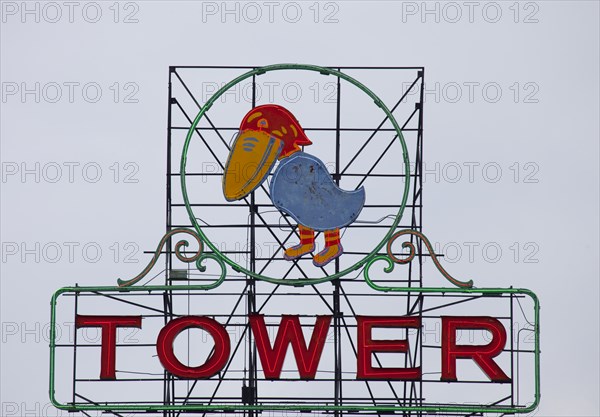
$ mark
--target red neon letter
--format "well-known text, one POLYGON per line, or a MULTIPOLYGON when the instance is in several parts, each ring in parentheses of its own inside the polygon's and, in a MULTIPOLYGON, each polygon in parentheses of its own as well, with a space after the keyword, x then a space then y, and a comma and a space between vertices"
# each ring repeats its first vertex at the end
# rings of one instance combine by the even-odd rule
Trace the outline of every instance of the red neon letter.
POLYGON ((100 379, 107 380, 116 380, 115 370, 116 358, 116 331, 118 327, 128 327, 141 328, 141 316, 96 316, 76 315, 76 328, 89 327, 98 327, 102 328, 101 365, 100 379))
POLYGON ((177 318, 171 321, 160 331, 157 341, 157 351, 159 359, 165 369, 181 379, 194 379, 209 378, 218 373, 223 367, 229 358, 230 350, 230 339, 224 327, 214 320, 207 317, 191 316, 177 318), (178 334, 189 328, 200 328, 208 332, 214 340, 215 345, 213 353, 204 364, 197 367, 190 367, 183 364, 176 358, 173 348, 173 343, 178 334))
POLYGON ((494 382, 510 382, 510 378, 506 375, 493 359, 502 352, 507 339, 506 332, 500 321, 494 318, 482 316, 484 317, 442 317, 442 381, 456 381, 456 359, 473 359, 487 376, 494 382), (458 329, 484 329, 490 331, 492 335, 492 339, 490 343, 486 345, 456 345, 456 333, 458 329))
POLYGON ((372 340, 371 333, 373 327, 383 327, 418 328, 422 325, 419 317, 398 317, 376 316, 356 316, 357 324, 357 379, 376 379, 399 380, 418 380, 421 376, 421 367, 405 368, 375 368, 372 366, 371 355, 375 352, 408 352, 408 340, 372 340))
POLYGON ((283 315, 280 323, 275 341, 272 349, 263 315, 255 314, 249 318, 252 331, 254 335, 264 374, 266 379, 278 379, 281 373, 288 345, 291 343, 301 379, 314 379, 323 349, 332 316, 317 316, 316 322, 308 348, 303 335, 299 317, 294 315, 283 315))

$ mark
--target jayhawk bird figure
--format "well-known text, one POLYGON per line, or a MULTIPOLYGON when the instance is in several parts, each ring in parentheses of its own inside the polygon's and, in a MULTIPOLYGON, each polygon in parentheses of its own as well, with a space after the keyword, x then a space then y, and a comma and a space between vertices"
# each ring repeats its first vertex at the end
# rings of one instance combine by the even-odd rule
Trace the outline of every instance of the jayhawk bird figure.
POLYGON ((365 191, 363 187, 353 191, 344 191, 337 186, 331 177, 324 163, 318 158, 302 151, 300 147, 312 144, 296 119, 290 111, 279 105, 269 104, 254 107, 242 120, 238 134, 234 142, 226 164, 223 179, 223 190, 225 198, 229 201, 240 200, 261 185, 279 160, 279 164, 273 175, 270 185, 270 197, 275 207, 293 218, 299 225, 300 243, 285 250, 284 259, 292 260, 314 251, 315 231, 323 231, 325 236, 325 248, 313 257, 313 265, 323 266, 340 256, 344 252, 340 240, 340 228, 347 226, 356 220, 365 203, 365 191))

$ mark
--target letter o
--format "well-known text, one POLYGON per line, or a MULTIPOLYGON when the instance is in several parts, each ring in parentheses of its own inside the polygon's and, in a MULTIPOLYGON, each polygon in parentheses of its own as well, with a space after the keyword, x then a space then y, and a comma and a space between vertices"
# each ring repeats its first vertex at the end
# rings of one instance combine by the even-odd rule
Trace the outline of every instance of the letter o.
POLYGON ((97 23, 101 19, 102 15, 102 7, 98 3, 94 2, 89 2, 91 3, 86 3, 83 7, 82 11, 82 15, 85 21, 89 23, 97 23), (94 10, 93 14, 90 17, 89 8, 93 8, 94 10))
POLYGON ((296 103, 301 99, 302 95, 302 88, 299 83, 295 82, 292 81, 284 84, 282 93, 283 93, 284 100, 291 103, 296 103), (291 89, 296 91, 293 97, 288 94, 289 87, 294 87, 291 89))
POLYGON ((487 3, 483 6, 482 15, 485 21, 489 23, 496 23, 501 19, 502 15, 502 10, 501 6, 497 3, 495 2, 490 2, 488 3, 487 3), (488 12, 490 8, 494 8, 494 14, 492 18, 488 12))
POLYGON ((45 101, 52 103, 56 103, 61 99, 62 95, 62 88, 58 83, 54 82, 49 82, 44 85, 42 89, 42 95, 45 101), (52 97, 49 90, 53 88, 55 93, 52 97))
POLYGON ((450 2, 443 5, 442 10, 442 14, 444 18, 445 21, 449 23, 454 23, 458 22, 461 18, 462 17, 462 13, 461 6, 455 2, 450 2), (454 16, 452 19, 449 15, 448 10, 449 9, 451 8, 455 9, 454 10, 454 16))
POLYGON ((485 181, 487 182, 494 183, 498 182, 501 178, 502 176, 502 169, 500 165, 498 163, 494 162, 489 162, 484 165, 482 171, 483 176, 485 181), (492 168, 496 171, 494 176, 489 175, 489 169, 492 168))
POLYGON ((251 23, 256 23, 261 19, 262 15, 262 11, 260 5, 259 5, 255 2, 251 2, 244 4, 244 5, 242 9, 242 14, 245 21, 251 23), (249 9, 254 9, 254 17, 250 17, 251 13, 248 12, 249 9))
POLYGON ((85 101, 89 103, 96 103, 101 99, 102 95, 102 88, 99 83, 95 82, 88 82, 83 86, 82 90, 82 94, 85 101), (93 90, 95 95, 89 95, 89 91, 91 87, 93 90))
POLYGON ((62 17, 62 13, 61 6, 55 2, 47 2, 49 3, 45 3, 42 9, 42 13, 44 20, 45 21, 49 23, 54 23, 58 22, 61 18, 62 17), (49 9, 51 8, 55 9, 54 10, 54 16, 52 19, 49 15, 48 10, 49 9))
POLYGON ((302 9, 300 5, 296 2, 291 2, 289 3, 285 3, 282 10, 282 15, 284 20, 288 23, 296 23, 301 19, 302 15, 302 9), (292 18, 288 12, 288 10, 291 8, 295 9, 294 14, 295 12, 295 14, 292 18))
POLYGON ((42 249, 42 256, 45 261, 51 263, 55 263, 59 261, 62 256, 62 249, 57 242, 49 242, 44 245, 42 249), (52 253, 51 249, 54 249, 55 255, 51 256, 52 253))
POLYGON ((442 252, 444 253, 444 257, 445 261, 452 263, 454 263, 458 261, 462 258, 462 249, 460 245, 456 242, 449 242, 443 246, 442 252), (456 250, 456 256, 452 257, 451 258, 448 254, 448 250, 449 246, 451 248, 455 248, 456 250))
POLYGON ((230 340, 227 332, 223 326, 214 320, 203 316, 188 316, 178 318, 171 321, 161 330, 158 337, 156 346, 159 359, 164 368, 171 373, 176 376, 183 379, 206 379, 211 377, 218 373, 224 366, 229 358, 230 350, 230 340), (191 328, 199 328, 208 332, 212 337, 215 344, 214 351, 205 363, 197 367, 190 367, 180 362, 177 358, 174 352, 173 345, 174 340, 181 332, 191 328))
POLYGON ((482 253, 485 260, 486 261, 492 263, 497 263, 500 259, 502 256, 502 249, 500 245, 498 243, 494 242, 489 242, 484 245, 482 249, 482 253), (492 248, 495 250, 495 256, 493 256, 493 257, 489 255, 489 249, 492 248))
POLYGON ((502 95, 502 88, 499 83, 495 82, 488 82, 483 86, 482 93, 485 101, 489 103, 497 103, 501 99, 502 95), (489 94, 490 87, 495 91, 493 96, 489 94))
POLYGON ((445 180, 451 183, 457 183, 462 177, 462 169, 460 165, 458 163, 454 162, 450 162, 446 164, 445 164, 442 170, 442 174, 445 180), (449 175, 448 170, 450 168, 454 168, 456 172, 456 175, 452 177, 449 175))
POLYGON ((442 95, 445 101, 451 103, 456 103, 461 99, 462 95, 462 89, 460 85, 456 82, 450 82, 446 84, 445 84, 442 89, 442 95), (449 94, 449 89, 451 89, 452 87, 455 91, 455 93, 453 97, 449 94))

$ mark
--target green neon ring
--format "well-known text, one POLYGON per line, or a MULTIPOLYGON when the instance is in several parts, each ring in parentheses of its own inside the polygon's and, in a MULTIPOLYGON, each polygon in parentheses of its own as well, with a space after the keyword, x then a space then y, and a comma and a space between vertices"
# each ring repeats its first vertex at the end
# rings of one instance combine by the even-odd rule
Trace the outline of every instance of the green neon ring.
POLYGON ((410 170, 407 146, 400 127, 391 112, 379 97, 363 84, 348 75, 330 68, 304 64, 277 64, 257 68, 239 76, 226 84, 213 95, 199 111, 188 131, 182 152, 180 168, 181 188, 186 209, 192 224, 201 238, 217 257, 237 271, 246 275, 263 281, 281 285, 298 286, 318 284, 331 281, 344 276, 359 269, 376 256, 380 249, 385 245, 396 229, 402 217, 408 199, 410 184, 410 170), (368 255, 350 267, 335 274, 320 278, 301 278, 283 279, 264 276, 251 271, 234 262, 221 252, 212 243, 203 232, 192 210, 187 192, 186 177, 187 154, 192 137, 198 124, 206 112, 210 109, 217 99, 233 86, 248 78, 279 70, 301 70, 317 72, 324 75, 333 75, 350 83, 368 95, 378 107, 382 109, 391 122, 397 134, 402 147, 404 164, 405 184, 401 205, 394 221, 385 237, 368 255))

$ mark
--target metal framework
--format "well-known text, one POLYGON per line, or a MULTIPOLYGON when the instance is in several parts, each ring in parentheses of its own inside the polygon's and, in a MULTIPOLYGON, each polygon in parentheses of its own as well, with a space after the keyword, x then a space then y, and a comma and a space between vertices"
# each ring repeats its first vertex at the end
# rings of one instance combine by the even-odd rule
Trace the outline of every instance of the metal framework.
MULTIPOLYGON (((408 94, 418 91, 418 98, 409 117, 400 121, 403 131, 413 131, 416 135, 416 145, 411 156, 414 161, 414 172, 408 180, 412 182, 412 197, 405 217, 411 221, 399 227, 422 231, 422 176, 424 67, 332 67, 338 71, 359 70, 379 70, 396 71, 409 74, 411 85, 403 93, 401 84, 396 86, 399 93, 397 100, 390 108, 392 113, 405 101, 408 94), (415 127, 407 126, 414 120, 418 121, 415 127)), ((195 112, 201 109, 202 101, 193 94, 180 71, 193 69, 201 78, 209 70, 254 70, 260 67, 234 66, 174 66, 169 68, 169 95, 167 143, 166 231, 181 227, 191 227, 191 224, 178 224, 173 222, 173 210, 182 206, 182 202, 174 202, 172 191, 174 183, 178 185, 180 173, 172 166, 173 140, 173 131, 183 128, 173 124, 173 112, 181 112, 191 125, 195 112), (178 83, 198 107, 191 112, 186 110, 173 92, 173 83, 178 83)), ((358 186, 370 175, 397 139, 395 135, 371 166, 361 172, 348 170, 379 133, 393 129, 385 128, 386 118, 371 129, 342 126, 341 117, 342 91, 341 78, 336 77, 335 119, 332 127, 304 126, 305 131, 327 131, 335 133, 335 161, 333 176, 338 186, 343 176, 365 176, 358 186), (341 161, 342 133, 354 130, 362 132, 367 138, 345 166, 341 161)), ((332 324, 335 369, 332 380, 334 387, 334 405, 340 405, 344 403, 342 370, 340 365, 344 356, 357 353, 343 352, 341 343, 342 333, 348 324, 342 310, 342 302, 346 302, 346 308, 355 311, 344 289, 344 278, 334 280, 329 303, 325 298, 318 287, 312 286, 315 293, 327 304, 334 318, 332 324)), ((230 225, 226 223, 223 228, 249 229, 250 236, 248 250, 243 252, 249 257, 249 269, 253 272, 263 272, 271 263, 276 262, 275 255, 261 261, 267 262, 257 271, 257 261, 261 257, 257 254, 256 227, 264 227, 275 237, 273 229, 279 225, 268 224, 260 215, 260 211, 275 209, 271 203, 257 204, 254 191, 248 202, 249 224, 230 225)), ((248 370, 245 388, 241 394, 244 404, 253 405, 257 402, 257 382, 259 378, 257 370, 257 356, 250 332, 247 336, 248 352, 248 370)), ((401 392, 392 391, 406 404, 417 405, 422 403, 422 382, 404 382, 401 392)), ((419 254, 416 265, 410 264, 404 282, 407 287, 422 287, 423 259, 419 254)), ((247 277, 244 293, 247 312, 255 314, 258 310, 255 278, 247 277)), ((209 142, 203 138, 203 130, 212 130, 223 140, 222 131, 236 131, 238 126, 217 127, 213 124, 210 117, 205 115, 210 127, 199 128, 197 134, 214 156, 212 148, 223 144, 209 142)), ((421 343, 415 343, 405 358, 405 366, 419 364, 422 352, 421 343)), ((176 396, 173 376, 165 373, 164 401, 169 404, 176 396)), ((409 294, 406 300, 405 313, 419 313, 422 308, 422 298, 409 294)), ((172 244, 169 239, 167 248, 165 284, 170 285, 176 282, 168 272, 172 270, 173 260, 172 244)), ((252 76, 252 108, 257 105, 256 76, 252 76)), ((292 237, 300 238, 294 227, 285 239, 276 239, 281 247, 292 237)), ((172 297, 169 293, 165 298, 165 311, 172 309, 172 297)), ((210 206, 210 201, 192 201, 193 205, 210 206)), ((380 177, 405 177, 401 174, 382 173, 380 177)), ((305 277, 309 276, 296 261, 294 266, 305 277)), ((352 255, 367 256, 369 251, 355 251, 352 255)), ((335 274, 340 272, 340 259, 335 261, 335 274)), ((418 253, 422 254, 422 243, 419 239, 416 243, 418 253)), ((185 398, 192 396, 196 384, 192 385, 185 398)), ((179 413, 165 412, 164 417, 175 417, 179 413)), ((399 209, 399 205, 387 205, 385 209, 399 209)), ((266 297, 266 301, 278 290, 277 286, 266 297)), ((248 410, 244 415, 254 416, 258 413, 248 410)), ((420 341, 420 329, 415 340, 420 341)), ((287 226, 293 226, 286 217, 287 226)), ((380 227, 380 225, 369 225, 365 227, 380 227)), ((338 416, 342 413, 335 411, 333 415, 338 416)), ((204 175, 200 172, 191 174, 204 175)), ((169 321, 172 317, 164 317, 169 321)))
MULTIPOLYGON (((409 181, 411 190, 402 223, 394 226, 395 237, 406 234, 414 252, 406 266, 395 270, 392 278, 378 280, 370 277, 369 268, 378 261, 387 261, 389 273, 403 251, 391 249, 392 242, 354 274, 341 276, 327 283, 291 286, 266 282, 237 270, 224 272, 217 278, 207 273, 182 268, 178 252, 189 255, 170 236, 183 228, 194 228, 185 211, 187 205, 176 191, 182 174, 176 163, 183 133, 195 126, 194 118, 205 102, 192 92, 198 89, 190 85, 190 79, 201 79, 211 72, 229 71, 241 73, 260 67, 216 66, 182 66, 169 68, 167 135, 166 210, 166 235, 155 253, 154 263, 160 254, 166 254, 163 285, 150 285, 163 271, 140 287, 121 291, 118 287, 74 288, 59 291, 53 299, 53 333, 54 329, 56 300, 61 293, 71 296, 75 314, 81 314, 81 297, 92 295, 149 310, 144 319, 159 320, 164 324, 179 316, 196 312, 199 306, 191 304, 191 297, 220 300, 213 304, 214 316, 238 336, 232 343, 232 358, 210 387, 199 390, 199 381, 180 381, 165 370, 161 376, 134 377, 127 381, 162 383, 162 399, 146 406, 102 405, 82 394, 77 384, 94 381, 80 378, 76 367, 79 342, 76 334, 72 344, 55 344, 55 332, 51 338, 51 397, 54 391, 54 349, 60 347, 72 348, 72 409, 102 409, 121 417, 121 410, 143 413, 159 409, 162 417, 179 417, 183 414, 220 415, 226 410, 246 416, 271 415, 262 409, 293 410, 334 415, 399 414, 406 416, 421 416, 433 411, 438 415, 474 415, 497 406, 504 412, 525 412, 530 409, 519 404, 519 354, 535 355, 535 404, 539 399, 539 345, 538 304, 535 295, 524 289, 424 288, 423 278, 426 263, 432 260, 449 281, 456 283, 439 265, 429 242, 419 233, 423 230, 422 193, 424 67, 333 67, 340 72, 357 71, 399 73, 408 81, 404 89, 397 85, 398 95, 389 108, 392 113, 408 105, 414 106, 398 121, 403 133, 412 135, 410 154, 413 165, 409 176, 401 172, 378 172, 377 168, 397 139, 386 118, 369 128, 350 124, 343 117, 344 84, 339 76, 335 78, 335 107, 330 126, 306 125, 304 131, 330 135, 334 144, 334 158, 331 167, 333 177, 338 184, 348 180, 357 188, 368 179, 409 181), (425 376, 418 381, 382 382, 357 381, 349 375, 348 364, 356 360, 356 347, 352 333, 356 327, 355 316, 365 307, 364 299, 392 301, 398 315, 418 316, 423 321, 439 319, 441 310, 479 303, 500 302, 498 317, 510 324, 509 346, 511 381, 501 398, 489 398, 481 405, 470 407, 453 406, 450 400, 440 408, 427 401, 427 387, 441 382, 425 376), (275 331, 281 301, 293 298, 309 300, 301 317, 303 326, 312 327, 316 314, 331 314, 332 366, 314 380, 323 394, 297 394, 292 390, 273 392, 259 370, 260 363, 248 324, 237 322, 252 312, 266 314, 267 326, 275 331), (514 328, 517 308, 523 313, 523 320, 528 321, 520 302, 528 296, 534 300, 535 321, 530 328, 514 328), (529 330, 535 334, 535 348, 530 350, 519 346, 521 330, 529 330), (361 146, 346 146, 343 135, 361 134, 361 146), (354 164, 370 150, 374 146, 376 157, 369 163, 354 164), (232 391, 231 383, 241 385, 241 392, 232 391), (147 294, 147 302, 132 296, 147 294), (203 405, 204 411, 193 411, 194 405, 203 405), (405 104, 410 94, 414 102, 405 104), (365 279, 356 279, 363 272, 365 279)), ((245 210, 247 222, 211 222, 199 217, 194 218, 214 235, 232 233, 247 234, 244 247, 220 247, 221 254, 245 258, 247 270, 259 276, 272 269, 280 271, 282 281, 296 274, 306 279, 320 273, 325 277, 339 274, 344 268, 340 259, 324 268, 310 270, 302 260, 289 262, 282 259, 282 248, 299 237, 294 224, 284 215, 276 224, 267 214, 275 209, 258 189, 242 203, 221 204, 209 193, 196 200, 191 196, 188 205, 206 211, 245 210), (273 253, 262 254, 260 241, 273 238, 273 253)), ((198 124, 191 133, 218 167, 223 168, 219 152, 229 151, 227 137, 238 129, 236 125, 221 125, 206 112, 204 124, 198 124)), ((404 359, 404 367, 422 366, 424 357, 440 349, 429 342, 423 328, 403 331, 411 347, 404 359)), ((388 216, 376 221, 351 225, 348 229, 359 228, 362 233, 390 228, 388 216)), ((220 181, 221 172, 192 166, 185 176, 220 181)), ((251 99, 246 103, 249 109, 259 104, 256 75, 252 75, 250 82, 251 99)), ((367 204, 364 209, 376 212, 399 209, 402 202, 388 204, 367 204)), ((352 249, 344 253, 344 258, 359 259, 372 254, 368 251, 352 249)), ((292 387, 303 387, 304 382, 284 375, 282 379, 292 387)), ((490 382, 466 378, 462 383, 481 388, 490 382)), ((374 354, 373 362, 385 367, 385 359, 374 354)), ((219 260, 209 249, 204 257, 219 260)))

